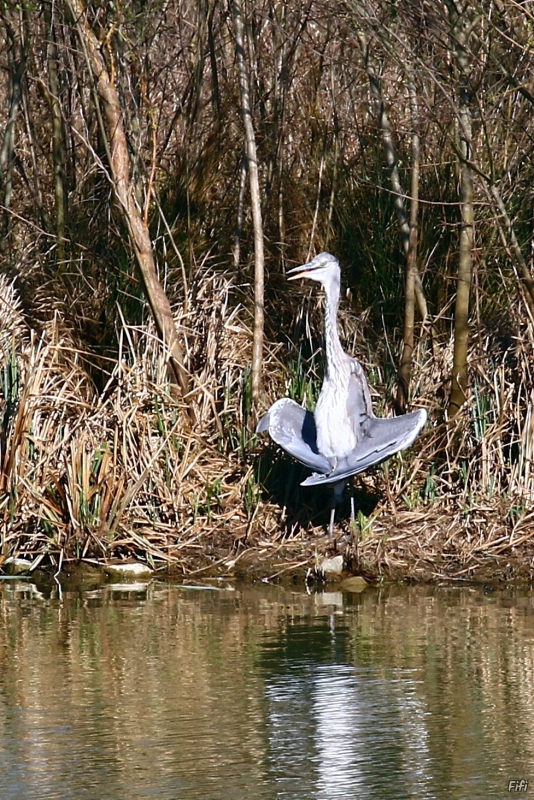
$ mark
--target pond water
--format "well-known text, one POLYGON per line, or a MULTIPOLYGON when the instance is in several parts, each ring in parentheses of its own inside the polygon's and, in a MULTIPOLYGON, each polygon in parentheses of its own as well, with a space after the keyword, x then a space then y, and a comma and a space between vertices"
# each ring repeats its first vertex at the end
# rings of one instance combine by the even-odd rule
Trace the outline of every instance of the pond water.
POLYGON ((419 798, 486 800, 516 796, 534 796, 534 594, 508 589, 387 587, 350 595, 332 589, 310 594, 297 587, 215 585, 198 589, 153 582, 146 586, 114 586, 46 592, 28 581, 4 580, 0 582, 0 799, 5 800, 139 800, 150 797, 160 800, 334 800, 419 798))

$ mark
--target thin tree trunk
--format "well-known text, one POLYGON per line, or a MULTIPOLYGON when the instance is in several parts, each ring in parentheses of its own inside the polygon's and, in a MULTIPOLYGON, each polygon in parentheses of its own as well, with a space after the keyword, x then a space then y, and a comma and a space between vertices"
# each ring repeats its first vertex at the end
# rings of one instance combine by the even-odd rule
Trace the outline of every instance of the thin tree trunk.
POLYGON ((12 183, 13 169, 15 161, 15 124, 22 96, 22 83, 26 68, 28 55, 30 47, 30 36, 27 23, 27 12, 24 7, 21 12, 24 23, 21 27, 23 31, 24 40, 21 44, 21 52, 18 61, 16 55, 16 41, 14 33, 6 19, 6 31, 11 45, 8 52, 10 61, 11 93, 9 112, 0 151, 0 191, 4 214, 0 242, 0 252, 5 251, 8 240, 11 201, 13 189, 12 183))
POLYGON ((240 0, 233 0, 233 12, 236 41, 236 58, 240 87, 242 111, 245 130, 247 165, 248 169, 254 236, 255 269, 254 274, 254 313, 252 371, 252 401, 257 405, 262 390, 262 362, 264 331, 264 249, 259 180, 255 139, 250 98, 250 85, 246 62, 244 41, 245 31, 242 8, 240 0))
MULTIPOLYGON (((149 230, 135 201, 134 192, 130 177, 130 162, 127 141, 118 93, 108 71, 97 39, 87 20, 81 0, 67 0, 67 4, 75 21, 81 44, 95 79, 97 91, 103 105, 105 117, 105 130, 102 134, 107 134, 109 151, 108 155, 113 179, 113 189, 123 214, 144 286, 146 294, 157 328, 168 351, 171 372, 184 399, 189 391, 189 377, 184 364, 183 348, 179 338, 169 301, 157 276, 149 230)), ((194 411, 189 403, 188 408, 190 417, 194 422, 194 411)))
MULTIPOLYGON (((410 248, 411 227, 404 207, 403 192, 400 180, 391 128, 382 93, 382 82, 374 66, 366 38, 362 32, 358 37, 372 94, 376 99, 378 107, 378 125, 382 140, 392 188, 394 196, 394 206, 400 230, 403 249, 407 259, 410 248)), ((428 310, 421 279, 415 263, 414 282, 414 289, 420 313, 424 321, 428 315, 428 310)))
POLYGON ((208 40, 210 63, 212 79, 212 97, 215 110, 217 116, 217 120, 221 120, 221 105, 219 83, 216 47, 213 26, 213 21, 216 9, 216 3, 215 1, 209 10, 207 19, 208 33, 208 40))
POLYGON ((310 261, 311 255, 313 248, 318 218, 319 214, 321 197, 323 176, 325 164, 325 155, 323 150, 320 162, 318 179, 317 183, 316 200, 308 249, 306 259, 306 261, 310 261))
POLYGON ((382 91, 382 81, 374 65, 365 35, 360 33, 359 40, 372 93, 378 104, 378 126, 380 131, 394 197, 394 206, 400 230, 402 244, 406 259, 405 270, 405 294, 403 336, 403 348, 397 378, 397 390, 394 404, 396 413, 405 414, 408 400, 413 356, 415 344, 415 310, 417 305, 423 321, 427 320, 428 308, 417 263, 420 151, 417 93, 411 71, 407 68, 412 124, 412 159, 410 215, 409 220, 406 213, 391 127, 386 109, 382 91))
POLYGON ((410 226, 409 246, 406 261, 405 298, 403 340, 403 350, 398 375, 396 404, 398 413, 405 413, 409 392, 415 337, 415 290, 417 270, 418 215, 420 157, 420 142, 418 130, 419 126, 417 96, 414 83, 410 80, 409 85, 412 125, 412 158, 411 181, 410 226))
POLYGON ((239 188, 236 221, 236 227, 234 239, 234 266, 239 269, 241 243, 243 222, 243 216, 247 169, 246 162, 246 156, 244 152, 241 159, 239 171, 239 188))
POLYGON ((22 98, 22 109, 24 120, 32 169, 32 181, 33 187, 29 190, 32 192, 35 211, 35 217, 43 230, 49 231, 50 227, 48 216, 45 206, 41 187, 40 178, 37 138, 35 127, 30 115, 30 104, 28 96, 28 87, 27 84, 23 87, 22 98))
POLYGON ((469 311, 472 276, 472 258, 474 234, 473 177, 470 161, 472 157, 472 130, 471 91, 469 85, 470 66, 468 52, 468 31, 471 27, 471 20, 466 18, 468 9, 467 4, 459 13, 455 0, 446 0, 454 49, 454 54, 458 80, 459 96, 459 127, 461 164, 460 169, 460 213, 461 217, 459 251, 458 277, 455 306, 453 367, 451 378, 451 391, 448 408, 449 419, 453 418, 466 400, 468 381, 467 358, 469 334, 469 311))
POLYGON ((49 85, 49 100, 52 116, 52 150, 56 219, 57 251, 57 257, 60 267, 64 264, 65 256, 65 228, 67 212, 64 173, 65 158, 64 153, 64 136, 59 95, 59 85, 57 69, 57 60, 58 56, 52 14, 52 5, 46 1, 43 6, 47 40, 47 65, 49 85))
MULTIPOLYGON (((493 184, 490 188, 490 192, 503 219, 504 223, 511 245, 511 250, 510 255, 515 267, 517 276, 525 292, 526 301, 533 316, 534 316, 534 280, 526 263, 518 241, 512 224, 503 201, 497 187, 493 184)), ((505 246, 508 247, 505 237, 503 236, 505 246)))

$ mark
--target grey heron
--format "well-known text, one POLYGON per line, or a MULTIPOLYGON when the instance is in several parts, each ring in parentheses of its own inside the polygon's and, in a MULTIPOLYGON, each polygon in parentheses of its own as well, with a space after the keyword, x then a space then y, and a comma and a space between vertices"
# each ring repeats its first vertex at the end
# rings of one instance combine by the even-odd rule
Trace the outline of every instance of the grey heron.
MULTIPOLYGON (((324 329, 325 333, 326 367, 323 383, 314 414, 287 397, 276 401, 258 423, 256 432, 268 431, 272 439, 289 454, 303 464, 313 470, 313 474, 302 482, 303 486, 333 484, 335 501, 331 512, 329 530, 332 537, 336 504, 342 496, 345 484, 349 478, 385 461, 395 454, 411 446, 426 422, 428 413, 422 409, 394 418, 378 418, 374 415, 368 381, 362 365, 353 357, 343 351, 338 333, 337 316, 340 297, 340 264, 332 254, 322 252, 311 261, 288 272, 289 280, 307 278, 322 283, 325 295, 324 329)), ((355 515, 351 503, 351 519, 355 515)))

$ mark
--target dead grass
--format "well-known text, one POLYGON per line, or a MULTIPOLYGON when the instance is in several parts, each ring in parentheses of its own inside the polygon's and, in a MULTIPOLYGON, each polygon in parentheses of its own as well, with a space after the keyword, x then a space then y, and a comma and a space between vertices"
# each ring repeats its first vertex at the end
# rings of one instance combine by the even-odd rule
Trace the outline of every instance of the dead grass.
MULTIPOLYGON (((530 575, 534 550, 532 436, 533 374, 525 337, 517 337, 507 350, 496 351, 489 337, 483 347, 473 345, 471 394, 454 428, 443 421, 439 391, 450 368, 450 345, 441 343, 436 358, 424 342, 419 348, 413 407, 427 406, 431 422, 413 450, 361 479, 371 506, 362 505, 354 531, 342 517, 333 543, 323 534, 329 497, 298 488, 299 473, 269 444, 252 436, 247 375, 251 337, 245 310, 235 303, 234 279, 214 271, 201 274, 184 306, 196 312, 179 311, 186 329, 198 426, 190 432, 183 423, 184 410, 170 395, 163 351, 151 326, 133 328, 122 325, 117 356, 102 394, 97 393, 84 367, 84 355, 56 316, 39 337, 24 325, 12 287, 1 287, 8 311, 2 327, 1 349, 0 512, 1 560, 14 555, 57 568, 71 560, 135 557, 191 575, 206 571, 278 577, 318 566, 323 555, 341 551, 353 568, 371 577, 430 579, 530 575)), ((314 362, 306 374, 288 374, 288 359, 277 344, 265 359, 270 401, 285 393, 305 393, 316 379, 314 362)), ((348 319, 344 319, 345 336, 355 342, 348 319)))

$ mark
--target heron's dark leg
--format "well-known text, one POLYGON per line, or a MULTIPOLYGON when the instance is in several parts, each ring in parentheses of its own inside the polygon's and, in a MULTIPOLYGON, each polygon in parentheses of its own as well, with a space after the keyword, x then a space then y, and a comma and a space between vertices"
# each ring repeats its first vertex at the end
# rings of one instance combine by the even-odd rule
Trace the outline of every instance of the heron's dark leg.
POLYGON ((333 538, 334 523, 337 504, 341 501, 343 494, 345 486, 345 481, 341 481, 333 485, 333 503, 331 511, 329 530, 329 534, 330 538, 333 538))

